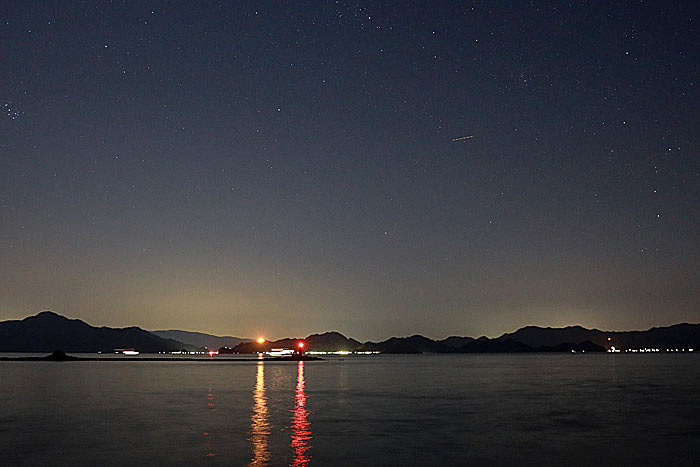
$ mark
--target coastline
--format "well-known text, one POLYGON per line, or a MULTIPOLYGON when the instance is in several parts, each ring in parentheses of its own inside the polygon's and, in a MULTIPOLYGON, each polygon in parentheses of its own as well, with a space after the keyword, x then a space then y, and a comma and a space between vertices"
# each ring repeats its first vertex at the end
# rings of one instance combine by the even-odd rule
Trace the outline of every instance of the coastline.
POLYGON ((59 362, 80 361, 84 362, 93 361, 107 362, 116 361, 141 361, 152 362, 156 361, 169 362, 173 361, 178 362, 246 362, 261 361, 265 362, 306 361, 320 361, 325 359, 313 356, 270 357, 262 358, 213 358, 207 359, 203 358, 181 357, 141 357, 137 358, 129 357, 111 357, 107 358, 93 357, 78 357, 67 354, 59 350, 45 356, 0 357, 0 361, 37 362, 59 362))

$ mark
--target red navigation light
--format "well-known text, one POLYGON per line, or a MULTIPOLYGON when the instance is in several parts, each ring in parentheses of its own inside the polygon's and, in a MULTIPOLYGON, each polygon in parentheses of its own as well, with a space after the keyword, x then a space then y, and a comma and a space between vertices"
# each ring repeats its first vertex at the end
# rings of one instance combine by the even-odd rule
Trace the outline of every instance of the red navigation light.
POLYGON ((215 353, 216 352, 211 350, 207 353, 211 356, 213 356, 215 353))
POLYGON ((303 348, 304 346, 304 342, 299 342, 298 345, 299 348, 303 348))

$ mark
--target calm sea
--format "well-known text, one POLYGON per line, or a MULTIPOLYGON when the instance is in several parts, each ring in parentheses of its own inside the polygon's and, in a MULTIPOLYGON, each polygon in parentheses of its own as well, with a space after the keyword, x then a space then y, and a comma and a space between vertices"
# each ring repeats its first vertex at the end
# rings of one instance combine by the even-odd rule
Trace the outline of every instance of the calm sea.
POLYGON ((237 466, 514 465, 700 465, 700 353, 613 355, 608 354, 458 355, 367 356, 311 362, 126 362, 0 362, 0 466, 220 465, 237 466))

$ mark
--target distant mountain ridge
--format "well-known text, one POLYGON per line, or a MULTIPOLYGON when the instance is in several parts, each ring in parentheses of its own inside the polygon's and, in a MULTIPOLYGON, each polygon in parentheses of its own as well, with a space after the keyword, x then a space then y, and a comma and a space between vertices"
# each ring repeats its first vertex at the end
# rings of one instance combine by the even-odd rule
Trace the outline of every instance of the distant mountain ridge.
POLYGON ((260 343, 253 341, 243 342, 231 348, 223 348, 219 349, 220 353, 254 353, 264 351, 268 351, 274 348, 289 348, 294 347, 299 340, 304 340, 306 348, 311 350, 326 351, 339 351, 343 350, 350 351, 361 349, 362 345, 358 340, 348 338, 336 331, 332 331, 321 334, 312 334, 304 339, 294 338, 286 338, 274 341, 267 341, 260 343))
POLYGON ((665 327, 655 327, 645 331, 602 331, 595 329, 587 329, 580 326, 571 326, 560 328, 529 326, 520 329, 512 333, 505 333, 498 340, 509 339, 532 346, 555 346, 563 342, 580 342, 589 341, 607 349, 613 346, 619 349, 659 348, 700 348, 700 324, 693 324, 683 323, 665 327))
MULTIPOLYGON (((669 348, 700 349, 700 324, 678 324, 673 326, 653 328, 646 331, 603 331, 575 326, 560 328, 549 328, 529 326, 493 339, 485 337, 478 338, 451 336, 442 340, 435 340, 419 335, 404 337, 393 337, 380 342, 360 342, 346 337, 337 332, 311 335, 304 339, 307 350, 336 351, 374 351, 384 353, 503 353, 526 352, 603 352, 613 347, 623 350, 652 348, 665 349, 669 348)), ((297 338, 285 338, 260 344, 256 342, 243 342, 232 348, 222 349, 223 352, 238 353, 251 353, 278 348, 292 347, 301 339, 297 338)))
POLYGON ((219 336, 198 332, 178 330, 158 330, 148 332, 162 338, 175 340, 183 343, 192 345, 200 348, 217 349, 221 347, 232 347, 242 342, 251 340, 230 336, 219 336))
MULTIPOLYGON (((700 349, 700 324, 683 323, 665 327, 657 327, 644 331, 604 331, 574 326, 559 328, 528 326, 493 339, 485 337, 477 338, 453 336, 440 340, 435 340, 419 335, 404 337, 392 337, 380 342, 360 342, 335 331, 310 335, 304 339, 306 349, 322 351, 375 351, 385 353, 471 353, 605 351, 614 346, 618 349, 700 349)), ((117 348, 133 348, 146 353, 162 351, 212 349, 219 348, 222 353, 253 353, 274 348, 287 348, 295 346, 300 339, 288 338, 260 343, 229 336, 220 337, 203 333, 174 330, 149 332, 137 327, 119 328, 95 327, 77 319, 69 319, 47 310, 24 319, 0 322, 0 352, 50 352, 58 348, 68 352, 109 352, 117 348)))
POLYGON ((68 352, 111 352, 115 349, 133 348, 141 352, 150 353, 179 350, 195 350, 195 347, 170 339, 164 339, 137 327, 117 328, 95 327, 77 319, 69 319, 48 310, 24 319, 0 322, 0 352, 51 352, 58 349, 68 352))

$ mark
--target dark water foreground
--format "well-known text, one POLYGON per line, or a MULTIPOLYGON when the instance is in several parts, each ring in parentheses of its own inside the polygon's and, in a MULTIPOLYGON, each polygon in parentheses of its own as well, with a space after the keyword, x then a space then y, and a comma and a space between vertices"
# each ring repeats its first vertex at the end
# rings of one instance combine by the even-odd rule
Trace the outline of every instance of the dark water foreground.
POLYGON ((234 465, 352 466, 384 465, 700 465, 700 354, 575 355, 450 355, 372 356, 308 362, 224 362, 211 366, 200 362, 160 361, 0 362, 0 465, 234 465))

